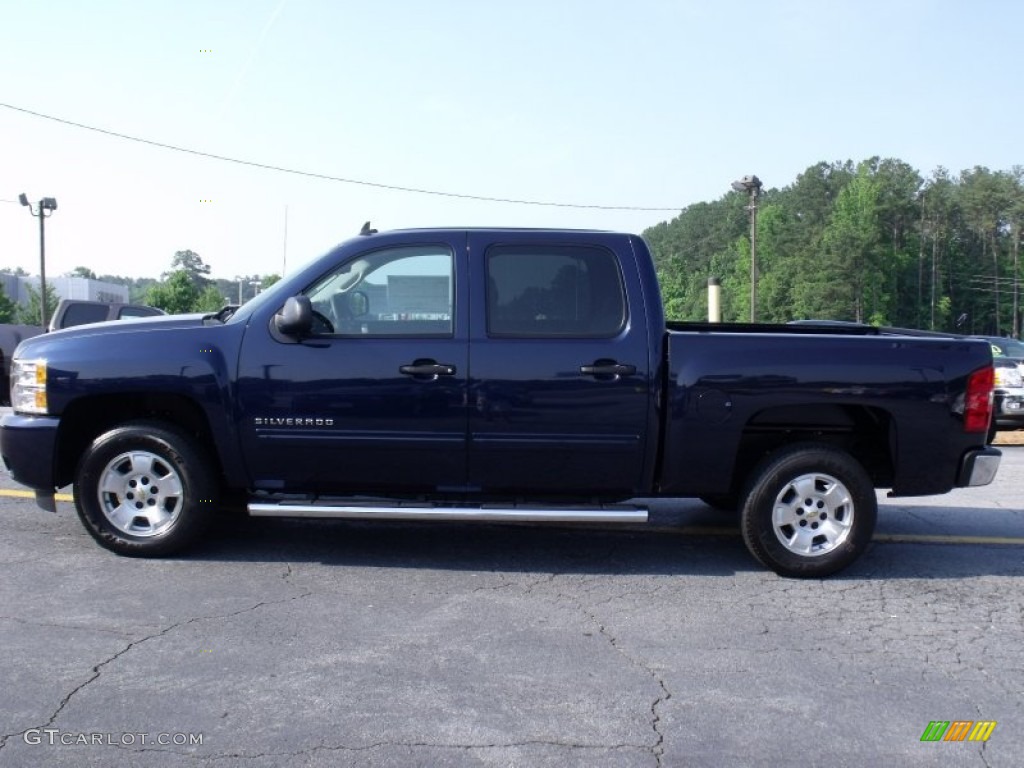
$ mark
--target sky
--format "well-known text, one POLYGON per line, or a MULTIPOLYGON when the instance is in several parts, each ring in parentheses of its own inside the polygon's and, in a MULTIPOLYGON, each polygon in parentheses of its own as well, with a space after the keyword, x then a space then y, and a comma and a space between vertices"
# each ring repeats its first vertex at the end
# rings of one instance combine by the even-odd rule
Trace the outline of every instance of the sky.
POLYGON ((524 226, 594 228, 640 232, 697 203, 721 198, 736 178, 756 173, 768 188, 789 186, 804 169, 820 161, 898 157, 926 176, 940 164, 956 172, 979 165, 1002 171, 1024 162, 1020 52, 1024 26, 1024 4, 1013 0, 730 0, 429 0, 2 0, 0 15, 0 267, 39 272, 39 226, 17 196, 57 198, 58 210, 45 222, 47 276, 85 266, 98 273, 153 278, 168 270, 175 251, 193 249, 220 278, 289 272, 357 233, 367 219, 380 230, 424 226, 524 226), (196 152, 349 181, 316 178, 201 156, 196 152), (473 197, 557 204, 543 205, 480 200, 473 197))

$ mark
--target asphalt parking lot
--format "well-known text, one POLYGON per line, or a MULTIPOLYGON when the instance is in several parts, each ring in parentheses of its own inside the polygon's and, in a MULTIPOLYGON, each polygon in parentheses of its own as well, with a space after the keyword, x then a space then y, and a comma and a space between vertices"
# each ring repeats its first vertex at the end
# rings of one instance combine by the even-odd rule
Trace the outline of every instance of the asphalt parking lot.
POLYGON ((0 740, 0 765, 21 766, 727 766, 1019 766, 1024 749, 1024 500, 1024 447, 1005 447, 1002 472, 992 486, 921 499, 882 500, 877 540, 855 566, 828 580, 794 581, 764 571, 748 556, 730 519, 695 502, 657 505, 651 527, 626 530, 226 519, 206 544, 184 557, 153 561, 118 558, 92 543, 66 501, 55 516, 38 510, 0 473, 0 740), (920 741, 931 721, 995 721, 988 741, 920 741))

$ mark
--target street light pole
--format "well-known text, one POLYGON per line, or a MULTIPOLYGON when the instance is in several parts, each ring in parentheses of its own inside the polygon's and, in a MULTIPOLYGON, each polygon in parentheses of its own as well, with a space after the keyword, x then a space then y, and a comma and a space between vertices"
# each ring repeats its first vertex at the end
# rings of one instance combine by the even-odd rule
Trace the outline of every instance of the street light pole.
POLYGON ((762 186, 761 180, 755 175, 748 175, 732 183, 732 188, 737 191, 745 191, 749 194, 750 202, 747 208, 750 213, 751 268, 750 323, 756 322, 757 294, 757 276, 756 231, 757 208, 758 196, 762 186))
POLYGON ((18 201, 24 206, 29 207, 31 215, 39 217, 40 235, 40 309, 41 325, 45 329, 47 325, 48 316, 45 268, 45 221, 57 208, 57 202, 55 198, 42 198, 34 209, 30 204, 25 193, 21 193, 18 201))

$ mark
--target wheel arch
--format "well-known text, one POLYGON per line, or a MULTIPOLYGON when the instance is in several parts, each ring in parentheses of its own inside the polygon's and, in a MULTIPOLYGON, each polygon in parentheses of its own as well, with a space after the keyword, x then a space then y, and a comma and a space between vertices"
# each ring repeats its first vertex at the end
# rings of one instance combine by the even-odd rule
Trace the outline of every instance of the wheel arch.
POLYGON ((61 416, 57 443, 58 448, 55 471, 58 487, 71 483, 80 459, 90 444, 99 436, 112 429, 130 422, 148 419, 165 423, 192 438, 203 448, 215 465, 215 474, 223 480, 224 471, 217 439, 206 412, 194 400, 182 395, 146 393, 119 393, 115 395, 100 395, 81 398, 70 403, 61 416))
POLYGON ((739 492, 750 474, 764 457, 789 445, 811 442, 831 446, 847 453, 862 466, 875 487, 891 487, 895 474, 896 426, 892 414, 881 408, 863 405, 821 404, 802 404, 770 407, 758 412, 748 421, 741 434, 733 472, 732 489, 739 492))

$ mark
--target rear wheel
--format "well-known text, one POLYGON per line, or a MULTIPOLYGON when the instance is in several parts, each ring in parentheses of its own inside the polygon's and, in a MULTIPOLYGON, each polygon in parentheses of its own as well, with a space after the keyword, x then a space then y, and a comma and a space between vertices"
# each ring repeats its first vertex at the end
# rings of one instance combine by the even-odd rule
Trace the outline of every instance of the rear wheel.
POLYGON ((114 429, 98 437, 87 450, 78 467, 75 483, 75 501, 79 516, 89 533, 104 547, 120 554, 136 556, 160 556, 177 552, 195 541, 205 530, 216 507, 217 482, 209 459, 192 438, 162 422, 135 422, 114 429))
POLYGON ((877 504, 873 485, 861 465, 845 452, 826 445, 806 444, 783 449, 771 455, 755 470, 750 481, 741 513, 741 530, 748 549, 760 562, 780 575, 802 577, 822 577, 836 572, 847 566, 863 553, 871 539, 877 518, 877 504))

